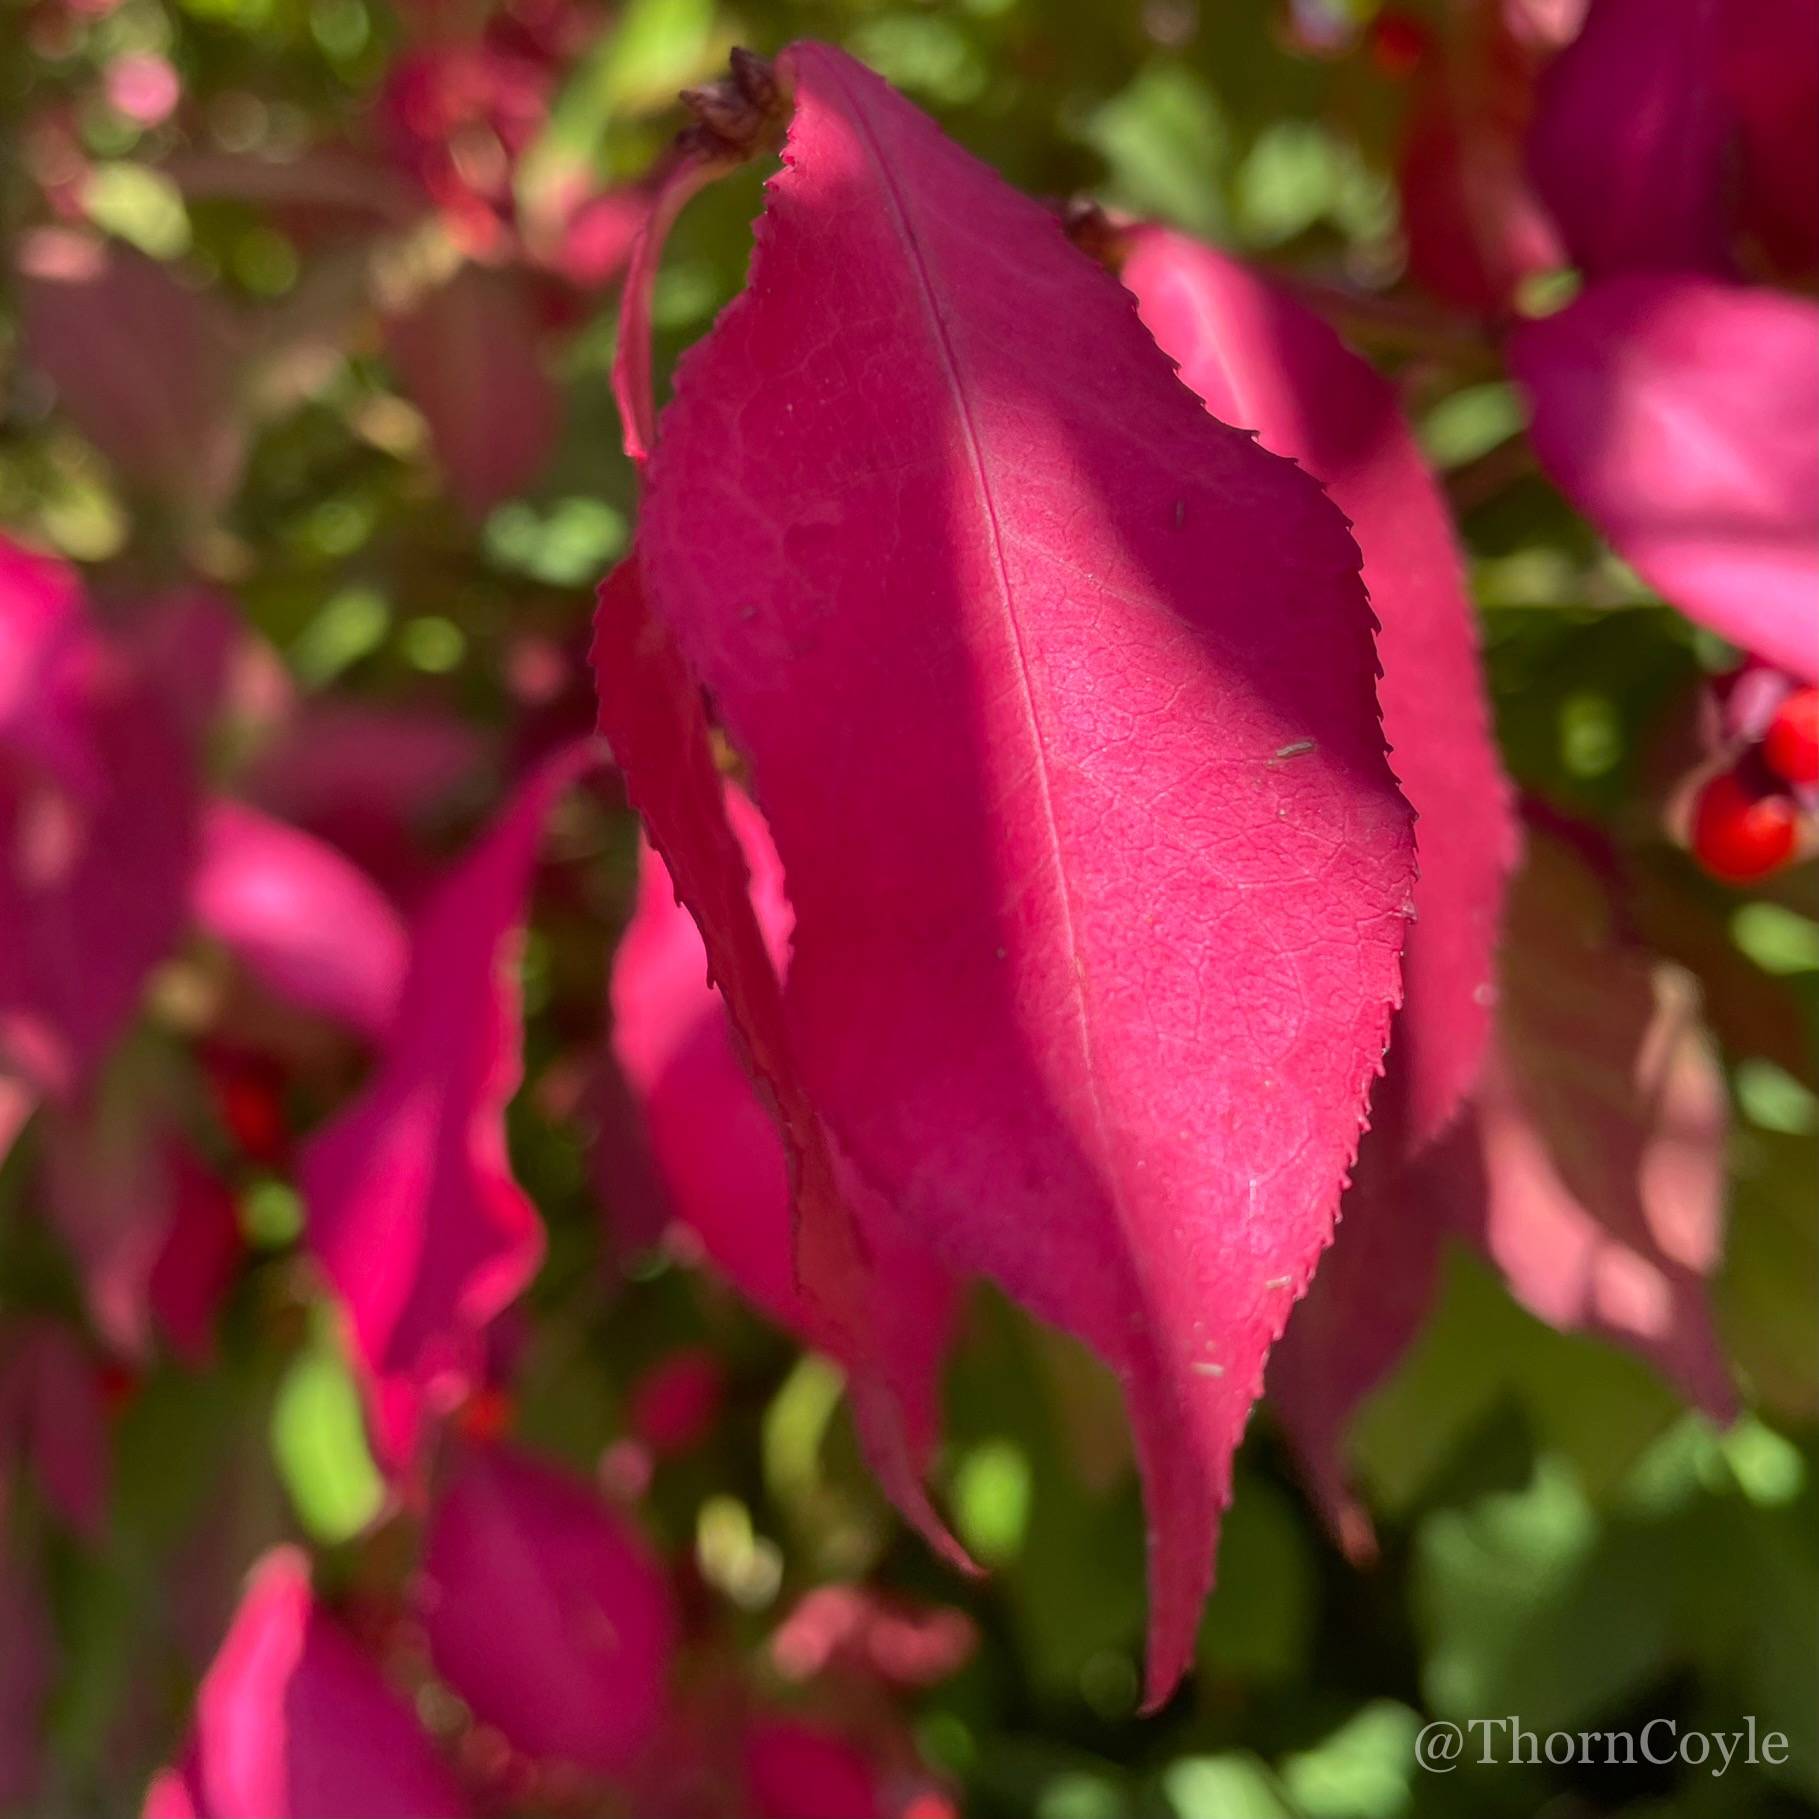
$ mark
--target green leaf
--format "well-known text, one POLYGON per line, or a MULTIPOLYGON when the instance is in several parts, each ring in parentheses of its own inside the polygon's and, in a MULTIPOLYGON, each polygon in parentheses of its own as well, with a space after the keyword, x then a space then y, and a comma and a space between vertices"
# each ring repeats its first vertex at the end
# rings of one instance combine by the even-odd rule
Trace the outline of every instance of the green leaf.
POLYGON ((1669 1556, 1661 1531, 1647 1528, 1626 1532, 1622 1546, 1607 1545, 1597 1513, 1565 1460, 1543 1455, 1524 1489, 1484 1497, 1467 1509, 1438 1511, 1421 1523, 1414 1566, 1413 1606, 1426 1645, 1422 1689, 1434 1711, 1458 1720, 1515 1712, 1533 1729, 1564 1729, 1607 1713, 1651 1682, 1669 1653, 1673 1614, 1662 1592, 1669 1556))
POLYGON ((521 203, 532 216, 540 212, 545 198, 561 190, 574 176, 594 177, 609 130, 618 121, 670 107, 680 89, 706 74, 716 57, 716 10, 713 0, 631 0, 619 10, 617 28, 601 38, 576 68, 557 97, 543 131, 520 162, 515 186, 521 203))
POLYGON ((1493 1268, 1479 1256, 1457 1247, 1446 1261, 1436 1311, 1394 1376, 1367 1403, 1353 1429, 1352 1454, 1374 1501, 1393 1511, 1406 1509, 1432 1483, 1441 1469, 1500 1409, 1515 1407, 1535 1441, 1564 1455, 1592 1497, 1610 1495, 1650 1443, 1678 1417, 1681 1404, 1649 1367, 1628 1353, 1583 1336, 1557 1333, 1513 1303, 1493 1268))
POLYGON ((1299 1514, 1288 1498, 1267 1481, 1241 1473, 1221 1528, 1216 1585, 1202 1623, 1197 1659, 1203 1671, 1248 1680, 1287 1682, 1300 1674, 1306 1665, 1313 1611, 1312 1564, 1299 1514))
POLYGON ((1731 921, 1732 934, 1738 948, 1765 971, 1779 975, 1791 975, 1819 971, 1819 923, 1779 904, 1758 901, 1744 904, 1734 911, 1731 921))
POLYGON ((955 1474, 953 1492, 955 1522, 961 1539, 983 1564, 1001 1565, 1015 1558, 1021 1550, 1028 1526, 1031 1494, 1031 1473, 1028 1459, 1016 1442, 1004 1437, 977 1445, 964 1456, 955 1474))
POLYGON ((1107 201, 1135 214, 1159 216, 1202 236, 1222 237, 1228 225, 1222 195, 1232 156, 1229 131, 1216 99, 1193 72, 1175 63, 1155 63, 1146 68, 1122 91, 1101 105, 1086 121, 1082 137, 1105 158, 1108 169, 1107 201))
POLYGON ((1526 410, 1516 388, 1502 380, 1462 388, 1444 397, 1430 409, 1419 425, 1419 438, 1430 460, 1443 470, 1459 467, 1485 454, 1520 431, 1526 422, 1526 410))
POLYGON ((1289 1756, 1281 1765, 1281 1779, 1296 1812, 1310 1819, 1393 1819, 1411 1809, 1411 1779, 1415 1769, 1415 1742, 1422 1720, 1413 1710, 1392 1700, 1377 1700, 1363 1707, 1313 1749, 1289 1756))
POLYGON ((1734 1179, 1731 1227, 1716 1292, 1718 1322, 1727 1350, 1739 1365, 1755 1397, 1777 1413, 1804 1421, 1819 1413, 1819 1351, 1812 1339, 1819 1326, 1819 1235, 1812 1212, 1812 1183, 1819 1170, 1813 1138, 1757 1130, 1733 1145, 1734 1179))
POLYGON ((384 1486, 369 1451, 358 1389, 343 1357, 324 1327, 320 1327, 284 1376, 273 1408, 270 1432, 273 1455, 282 1481, 303 1526, 318 1541, 331 1545, 353 1538, 376 1518, 384 1504, 384 1486))
POLYGON ((1168 1766, 1162 1777, 1164 1792, 1179 1819, 1288 1819, 1294 1818, 1266 1764, 1248 1753, 1232 1752, 1221 1755, 1185 1757, 1168 1766))
POLYGON ((126 241, 151 258, 168 261, 179 257, 191 246, 191 225, 181 193, 174 181, 163 173, 137 163, 115 162, 96 165, 83 185, 82 203, 90 219, 100 228, 126 241))

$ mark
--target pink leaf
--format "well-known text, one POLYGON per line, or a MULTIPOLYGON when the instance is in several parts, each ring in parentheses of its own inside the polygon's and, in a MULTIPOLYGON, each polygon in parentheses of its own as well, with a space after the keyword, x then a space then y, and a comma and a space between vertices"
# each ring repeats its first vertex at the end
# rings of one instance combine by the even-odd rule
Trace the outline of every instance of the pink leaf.
POLYGON ((421 1604, 431 1655, 437 1671, 485 1723, 493 1724, 526 1756, 571 1763, 593 1775, 618 1776, 630 1768, 663 1719, 676 1622, 663 1572, 644 1544, 587 1483, 507 1448, 465 1448, 432 1514, 426 1536, 421 1604))
POLYGON ((1370 621, 1342 520, 1308 480, 1202 412, 1135 321, 1127 295, 1067 243, 1055 221, 946 141, 927 119, 841 53, 806 44, 779 61, 796 103, 783 174, 772 181, 749 288, 685 363, 654 454, 641 543, 646 583, 743 752, 783 860, 798 921, 788 996, 793 1052, 855 1166, 958 1271, 989 1273, 1038 1313, 1088 1338, 1126 1380, 1149 1491, 1153 1535, 1150 1701, 1167 1696, 1189 1654, 1230 1464, 1271 1343, 1325 1243, 1395 999, 1411 863, 1408 819, 1382 756, 1370 621))
POLYGON ((26 358, 56 386, 60 403, 76 426, 123 474, 145 487, 202 507, 219 505, 236 486, 244 454, 244 436, 235 393, 244 337, 215 294, 182 285, 166 267, 128 250, 62 229, 40 229, 23 239, 17 274, 26 358))
POLYGON ((1695 620, 1805 679, 1819 677, 1819 306, 1805 299, 1698 279, 1633 276, 1597 282, 1559 314, 1519 324, 1509 342, 1512 368, 1531 396, 1535 452, 1556 483, 1651 586, 1695 620))
POLYGON ((652 374, 652 300, 662 248, 669 230, 689 200, 725 169, 724 163, 697 153, 682 154, 664 169, 644 203, 639 225, 630 245, 612 371, 612 387, 620 416, 626 455, 641 464, 647 461, 655 440, 652 374))
POLYGON ((355 1354, 366 1379, 381 1453, 400 1469, 411 1458, 423 1409, 451 1405, 475 1382, 481 1331, 526 1287, 541 1258, 544 1238, 536 1210, 510 1174, 503 1114, 520 1081, 522 1035, 515 967, 540 832, 553 803, 593 756, 587 745, 574 745, 543 762, 431 897, 419 919, 397 1016, 372 1078, 359 1097, 307 1143, 298 1164, 308 1217, 308 1237, 349 1317, 355 1354))
POLYGON ((1363 578, 1380 622, 1378 649, 1384 671, 1378 692, 1394 773, 1417 818, 1417 918, 1404 958, 1405 1000, 1395 1022, 1389 1066, 1400 1076, 1397 1109, 1410 1144, 1422 1145, 1444 1126, 1476 1079, 1489 1028, 1499 911, 1517 845, 1508 784, 1491 738, 1474 617, 1447 507, 1402 415, 1392 388, 1315 316, 1237 261, 1164 229, 1134 233, 1120 275, 1138 299, 1144 321, 1216 418, 1258 432, 1264 447, 1293 459, 1323 483, 1349 520, 1363 556, 1363 578))
POLYGON ((136 1007, 147 971, 172 946, 181 926, 194 811, 190 746, 124 650, 102 639, 86 621, 73 577, 58 565, 35 558, 0 539, 0 739, 0 1012, 0 1063, 42 1092, 63 1098, 83 1088, 136 1007))
POLYGON ((537 314, 521 273, 466 264, 451 278, 387 325, 386 344, 406 392, 426 417, 452 492, 468 511, 478 517, 534 480, 551 452, 559 428, 560 398, 540 358, 537 314))
POLYGON ((1645 270, 1725 270, 1729 263, 1729 216, 1725 177, 1731 124, 1718 81, 1723 41, 1733 29, 1726 0, 1594 0, 1580 34, 1549 66, 1540 79, 1529 145, 1529 168, 1576 261, 1591 274, 1645 270))
MULTIPOLYGON (((953 1325, 955 1289, 949 1276, 889 1218, 887 1208, 875 1199, 864 1205, 871 1218, 864 1235, 880 1281, 875 1324, 861 1346, 800 1292, 792 1259, 790 1182, 784 1146, 738 1057, 724 1002, 711 983, 701 937, 657 854, 647 847, 642 856, 637 911, 615 956, 612 979, 613 1041, 622 1068, 645 1110, 652 1146, 677 1214, 696 1232, 712 1262, 769 1317, 858 1371, 876 1357, 900 1394, 914 1458, 920 1468, 937 1438, 940 1365, 953 1325)), ((751 875, 752 903, 774 964, 786 967, 792 922, 780 863, 761 816, 741 792, 726 791, 727 816, 751 875)))
POLYGON ((91 1539, 99 1538, 105 1521, 110 1451, 97 1360, 71 1329, 44 1317, 16 1321, 0 1354, 0 1428, 8 1452, 17 1451, 29 1462, 46 1499, 62 1519, 91 1539))
POLYGON ((205 811, 198 862, 190 882, 192 911, 203 930, 227 946, 266 987, 281 998, 334 1019, 373 1041, 383 1036, 395 1010, 406 966, 408 942, 404 924, 387 898, 358 868, 327 844, 244 805, 219 798, 205 811))
POLYGON ((314 1601, 305 1557, 285 1547, 271 1553, 254 1569, 242 1604, 199 1690, 190 1755, 181 1776, 162 1777, 159 1796, 167 1813, 192 1812, 201 1819, 323 1819, 329 1814, 360 1815, 360 1819, 463 1819, 469 1808, 407 1707, 340 1624, 314 1601))

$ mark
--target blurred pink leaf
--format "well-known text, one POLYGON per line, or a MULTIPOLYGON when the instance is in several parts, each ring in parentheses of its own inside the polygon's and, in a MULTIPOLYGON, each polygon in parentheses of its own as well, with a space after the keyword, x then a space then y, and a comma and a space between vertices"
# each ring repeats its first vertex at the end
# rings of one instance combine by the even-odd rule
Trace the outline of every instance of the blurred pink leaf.
POLYGON ((162 1769, 152 1778, 139 1819, 208 1819, 201 1804, 197 1780, 198 1771, 193 1762, 186 1762, 181 1769, 162 1769))
MULTIPOLYGON (((627 1400, 627 1425, 633 1436, 657 1458, 677 1457, 693 1451, 708 1439, 727 1399, 727 1373, 716 1353, 710 1347, 690 1345, 671 1350, 639 1374, 629 1389, 627 1400)), ((788 1237, 786 1200, 782 1245, 787 1255, 788 1237)))
POLYGON ((1808 679, 1819 677, 1819 305, 1803 298, 1689 277, 1631 276, 1597 282, 1558 314, 1518 324, 1510 339, 1511 367, 1531 396, 1535 453, 1564 493, 1660 595, 1739 646, 1808 679))
POLYGON ((1728 0, 1593 0, 1581 32, 1540 76, 1528 152, 1529 169, 1565 239, 1571 258, 1591 275, 1622 271, 1724 270, 1730 265, 1726 154, 1732 126, 1718 80, 1724 39, 1734 28, 1728 0))
POLYGON ((1165 229, 1134 233, 1120 276, 1138 298, 1142 319, 1216 418, 1258 432, 1265 448, 1295 460, 1324 484, 1350 522, 1363 557, 1363 579, 1380 623, 1377 645, 1384 672, 1378 690, 1392 769, 1417 818, 1417 915, 1404 956, 1405 999, 1393 1026, 1389 1067, 1399 1076, 1397 1109, 1409 1144, 1419 1147, 1444 1127, 1476 1080, 1490 1025, 1500 908, 1518 845, 1508 785, 1491 735, 1474 614, 1448 508, 1398 406, 1394 390, 1313 314, 1239 262, 1165 229))
MULTIPOLYGON (((654 1153, 678 1216, 698 1235, 711 1261, 768 1316, 855 1371, 876 1356, 900 1394, 914 1460, 923 1469, 938 1435, 940 1365, 954 1325, 955 1285, 938 1263, 896 1226, 881 1200, 863 1202, 864 1240, 884 1284, 863 1352, 841 1328, 822 1317, 798 1287, 791 1243, 791 1194, 786 1154, 778 1131, 739 1060, 724 1002, 711 982, 702 938, 657 854, 647 844, 642 854, 637 908, 613 960, 612 994, 614 1052, 644 1109, 654 1153)), ((787 967, 792 923, 781 866, 762 818, 741 791, 726 790, 727 817, 751 876, 751 901, 774 966, 787 967)))
POLYGON ((646 585, 745 758, 782 858, 798 921, 788 987, 789 1028, 809 1086, 858 1171, 956 1271, 990 1274, 1035 1312, 1087 1338, 1125 1381, 1147 1483, 1152 1537, 1150 1703, 1167 1697, 1190 1653, 1231 1462, 1272 1341, 1326 1242, 1396 998, 1412 858, 1407 814, 1384 762, 1369 615, 1342 519, 1306 477, 1215 422, 1181 388, 1112 280, 1067 244, 1055 220, 946 141, 928 120, 841 52, 803 44, 780 60, 795 110, 782 173, 771 180, 749 287, 684 364, 653 455, 640 546, 646 585))
POLYGON ((647 1547, 589 1483, 517 1451, 496 1447, 463 1447, 431 1515, 425 1537, 420 1606, 434 1667, 482 1721, 498 1728, 516 1749, 537 1760, 567 1762, 594 1776, 616 1777, 630 1769, 663 1720, 677 1625, 663 1571, 647 1547))
POLYGON ((520 1081, 522 1032, 516 971, 538 841, 554 802, 594 755, 580 743, 548 759, 528 778, 428 900, 413 931, 410 963, 393 1027, 365 1090, 305 1145, 299 1164, 309 1242, 346 1310, 357 1364, 366 1383, 380 1454, 396 1469, 410 1462, 425 1406, 450 1407, 476 1382, 483 1329, 526 1287, 543 1255, 543 1232, 536 1210, 510 1174, 503 1114, 520 1081))
POLYGON ((87 740, 72 722, 73 704, 68 698, 81 681, 76 653, 89 636, 77 573, 70 566, 0 536, 0 687, 0 730, 12 750, 27 752, 48 770, 72 775, 91 787, 96 780, 87 740))
POLYGON ((827 1729, 796 1719, 776 1717, 753 1720, 746 1734, 743 1761, 746 1798, 752 1819, 884 1819, 884 1795, 877 1766, 856 1744, 827 1729))
POLYGON ((604 288, 624 272, 647 208, 642 193, 632 186, 619 186, 584 197, 571 211, 559 231, 551 262, 569 282, 586 289, 604 288))
POLYGON ((1737 127, 1740 158, 1739 211, 1742 227, 1779 273, 1791 278, 1811 277, 1819 263, 1819 136, 1812 129, 1819 112, 1819 0, 1730 0, 1725 12, 1720 74, 1737 127))
POLYGON ((197 864, 190 882, 192 911, 201 929, 227 947, 267 989, 285 1000, 334 1019, 374 1042, 384 1037, 396 1009, 408 958, 408 937, 402 920, 385 895, 349 860, 313 836, 240 803, 218 798, 205 809, 197 864))
POLYGON ((306 1558, 294 1548, 278 1548, 254 1569, 235 1619, 199 1689, 190 1750, 178 1774, 159 1777, 146 1812, 176 1819, 328 1819, 329 1814, 374 1819, 464 1819, 470 1809, 404 1700, 386 1685, 375 1665, 313 1597, 306 1558))
POLYGON ((452 492, 476 517, 533 482, 551 453, 559 427, 561 400, 540 356, 541 337, 533 300, 521 272, 467 264, 386 326, 386 345, 406 393, 424 414, 452 492))
POLYGON ((405 182, 356 152, 332 145, 284 146, 284 155, 241 154, 210 149, 178 149, 160 166, 191 201, 230 201, 269 211, 286 231, 307 245, 327 241, 349 242, 383 228, 406 226, 421 209, 421 201, 405 182))
POLYGON ((0 1074, 0 1166, 4 1164, 15 1140, 36 1108, 36 1097, 22 1082, 0 1074))
POLYGON ((93 1324, 113 1350, 132 1360, 146 1357, 156 1324, 180 1354, 195 1361, 209 1350, 214 1315, 237 1270, 241 1247, 232 1199, 178 1130, 166 1090, 170 1063, 166 1054, 127 1052, 119 1058, 93 1092, 73 1106, 46 1108, 43 1119, 43 1209, 75 1259, 93 1324))
POLYGON ((216 1317, 240 1267, 243 1245, 235 1201, 225 1184, 185 1145, 173 1143, 166 1147, 164 1160, 169 1186, 169 1215, 163 1244, 152 1264, 146 1290, 152 1315, 176 1354, 192 1366, 206 1365, 213 1358, 216 1317))
POLYGON ((188 585, 135 603, 132 616, 119 626, 117 634, 133 666, 179 728, 198 750, 226 726, 230 736, 264 730, 266 722, 290 709, 293 686, 278 654, 251 626, 236 600, 215 591, 188 585))
POLYGON ((109 105, 119 114, 143 129, 161 125, 175 111, 182 97, 182 82, 176 70, 166 58, 151 52, 132 52, 113 57, 103 69, 103 88, 109 105))
POLYGON ((59 566, 0 541, 0 855, 0 1061, 43 1093, 66 1096, 82 1088, 135 1010, 147 971, 173 945, 181 927, 195 808, 189 744, 122 649, 106 641, 88 624, 73 577, 59 566))
POLYGON ((130 250, 64 229, 38 229, 22 240, 15 269, 26 359, 53 382, 70 421, 127 476, 146 489, 203 508, 217 506, 235 490, 244 456, 244 435, 235 397, 242 346, 241 330, 216 293, 185 286, 165 267, 130 250))
MULTIPOLYGON (((496 258, 511 246, 516 163, 543 127, 556 81, 555 63, 569 46, 526 42, 536 27, 523 8, 511 21, 517 32, 495 29, 466 42, 462 31, 439 30, 437 40, 407 47, 391 61, 374 109, 383 144, 394 163, 414 179, 437 206, 443 229, 458 246, 479 256, 496 258)), ((545 10, 544 23, 557 16, 554 8, 545 10)), ((570 20, 586 20, 577 10, 570 20)))
POLYGON ((340 699, 316 698, 302 701, 241 779, 246 793, 266 811, 331 843, 401 902, 416 902, 431 879, 426 833, 483 773, 490 753, 486 734, 448 711, 340 699))
POLYGON ((1531 35, 1513 31, 1506 10, 1491 5, 1454 9, 1441 53, 1420 71, 1399 157, 1398 176, 1410 274, 1434 296, 1482 315, 1502 313, 1522 279, 1563 263, 1558 235, 1524 168, 1524 141, 1539 53, 1531 35))
POLYGON ((1602 886, 1559 842, 1537 840, 1511 905, 1499 1054, 1489 1070, 1479 1109, 1487 1191, 1481 1216, 1466 1215, 1519 1301, 1558 1328, 1598 1333, 1648 1358, 1691 1401, 1722 1421, 1735 1413, 1735 1397, 1711 1321, 1706 1287, 1722 1253, 1729 1098, 1687 977, 1622 947, 1611 929, 1611 906, 1602 886))
POLYGON ((872 1675, 897 1687, 931 1686, 957 1672, 972 1655, 979 1641, 977 1626, 964 1612, 951 1607, 914 1605, 867 1585, 823 1584, 806 1593, 772 1635, 768 1651, 777 1671, 790 1681, 806 1681, 827 1672, 872 1675))
POLYGON ((1794 277, 1808 275, 1819 258, 1819 136, 1812 131, 1819 92, 1819 6, 1812 0, 1594 0, 1582 31, 1540 78, 1528 163, 1576 261, 1592 275, 1622 271, 1733 271, 1740 227, 1774 268, 1794 277))
POLYGON ((100 1535, 106 1516, 110 1450, 98 1362, 72 1329, 46 1317, 14 1319, 0 1342, 0 1458, 14 1454, 28 1462, 49 1505, 66 1521, 93 1541, 100 1535))

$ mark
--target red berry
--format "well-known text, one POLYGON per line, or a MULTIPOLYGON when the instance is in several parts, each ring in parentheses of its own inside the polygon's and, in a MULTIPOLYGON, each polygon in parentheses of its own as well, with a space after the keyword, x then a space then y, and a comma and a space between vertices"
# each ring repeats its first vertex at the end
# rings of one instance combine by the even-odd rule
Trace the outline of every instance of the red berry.
POLYGON ((1809 686, 1792 691, 1781 701, 1763 736, 1762 756, 1769 769, 1791 785, 1819 785, 1819 687, 1809 686))
POLYGON ((1755 880, 1774 872, 1789 860, 1796 845, 1797 817, 1793 802, 1779 794, 1753 795, 1733 772, 1712 777, 1701 789, 1694 805, 1691 844, 1695 858, 1714 876, 1732 882, 1755 880))

